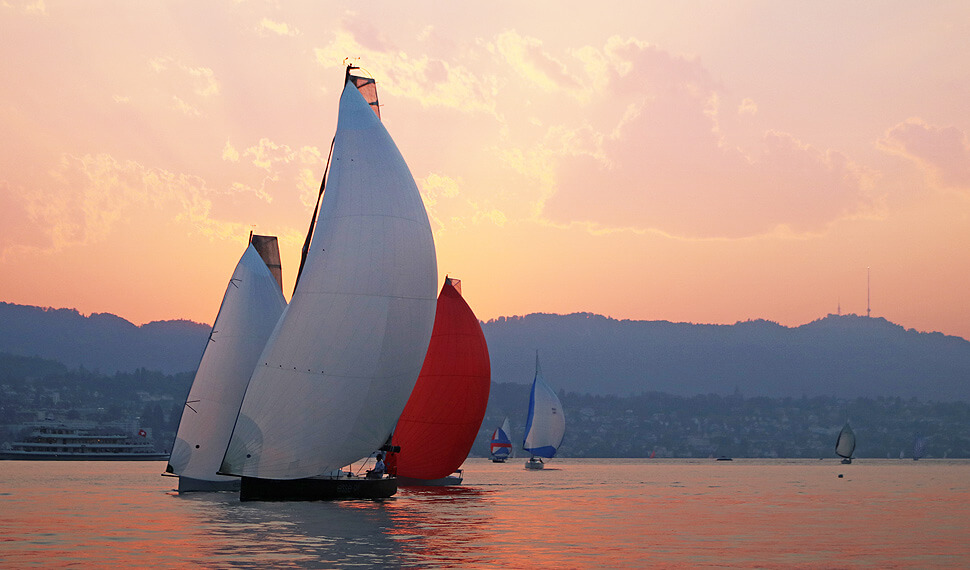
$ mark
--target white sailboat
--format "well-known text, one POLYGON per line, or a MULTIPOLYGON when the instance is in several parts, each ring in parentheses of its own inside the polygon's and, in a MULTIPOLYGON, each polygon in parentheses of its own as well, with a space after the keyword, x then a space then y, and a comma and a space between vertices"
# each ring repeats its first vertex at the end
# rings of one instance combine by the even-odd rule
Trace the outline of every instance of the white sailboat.
POLYGON ((565 421, 561 403, 557 395, 544 380, 539 363, 538 353, 536 353, 536 368, 534 381, 532 387, 523 446, 524 450, 530 453, 530 458, 524 466, 528 469, 541 469, 545 467, 542 458, 550 458, 554 457, 563 439, 565 431, 565 421))
POLYGON ((186 402, 166 472, 179 477, 178 490, 182 492, 238 489, 240 479, 217 474, 248 382, 258 358, 286 305, 279 280, 270 267, 279 264, 279 254, 275 236, 251 236, 250 242, 238 263, 229 282, 186 402))
POLYGON ((850 425, 846 422, 839 434, 836 443, 836 454, 843 458, 841 462, 849 465, 852 461, 852 455, 856 446, 856 437, 850 425))
POLYGON ((432 332, 437 294, 437 274, 434 242, 423 202, 407 165, 378 116, 376 102, 365 100, 362 90, 376 95, 373 79, 358 77, 349 66, 339 106, 337 127, 319 211, 294 294, 254 369, 221 468, 221 473, 242 477, 240 499, 297 500, 350 497, 387 497, 397 492, 396 479, 349 476, 344 467, 372 454, 386 443, 419 375, 432 332))
POLYGON ((928 442, 928 438, 920 435, 921 434, 917 433, 914 440, 913 449, 913 460, 918 460, 925 456, 926 446, 928 442))

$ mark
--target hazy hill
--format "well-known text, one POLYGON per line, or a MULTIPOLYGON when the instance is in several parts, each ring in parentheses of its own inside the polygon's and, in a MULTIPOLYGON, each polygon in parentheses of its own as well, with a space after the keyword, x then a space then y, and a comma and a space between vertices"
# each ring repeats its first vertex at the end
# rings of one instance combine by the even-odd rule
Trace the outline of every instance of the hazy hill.
MULTIPOLYGON (((617 320, 598 315, 582 313, 566 315, 540 314, 502 318, 482 324, 489 347, 493 381, 527 384, 532 382, 536 348, 547 380, 557 390, 583 393, 624 395, 655 391, 681 395, 742 393, 746 396, 834 396, 840 398, 889 396, 930 400, 970 400, 970 343, 962 338, 909 330, 880 318, 832 315, 796 328, 761 320, 727 325, 701 325, 660 321, 617 320)), ((142 368, 170 373, 195 371, 211 326, 187 321, 153 322, 140 327, 111 314, 82 315, 72 309, 51 309, 0 303, 0 352, 53 359, 71 367, 82 366, 107 373, 142 368)))
POLYGON ((534 314, 522 317, 502 318, 483 324, 491 358, 493 380, 497 382, 532 382, 536 348, 546 380, 556 389, 595 394, 634 394, 650 390, 685 395, 713 393, 728 394, 738 390, 745 395, 783 396, 822 395, 848 397, 885 395, 937 400, 970 400, 970 343, 962 338, 908 330, 880 318, 832 315, 794 329, 763 320, 726 325, 700 325, 659 321, 616 320, 593 314, 550 315, 534 314))
POLYGON ((0 352, 55 360, 73 368, 79 366, 108 373, 144 368, 171 374, 197 369, 211 326, 182 320, 150 322, 139 327, 124 319, 108 313, 100 313, 84 316, 74 309, 56 309, 19 305, 0 302, 0 352))

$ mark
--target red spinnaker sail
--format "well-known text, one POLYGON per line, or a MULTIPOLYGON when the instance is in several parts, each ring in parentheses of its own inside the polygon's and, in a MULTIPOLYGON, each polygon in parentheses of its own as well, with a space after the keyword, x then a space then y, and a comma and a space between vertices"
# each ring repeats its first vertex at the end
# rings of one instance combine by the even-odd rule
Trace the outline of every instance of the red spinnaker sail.
POLYGON ((393 444, 402 450, 389 456, 389 469, 395 469, 398 476, 416 479, 436 479, 448 476, 462 465, 478 433, 484 416, 490 389, 490 362, 485 338, 478 320, 455 286, 459 281, 446 278, 438 298, 433 330, 427 354, 417 382, 394 431, 393 444))

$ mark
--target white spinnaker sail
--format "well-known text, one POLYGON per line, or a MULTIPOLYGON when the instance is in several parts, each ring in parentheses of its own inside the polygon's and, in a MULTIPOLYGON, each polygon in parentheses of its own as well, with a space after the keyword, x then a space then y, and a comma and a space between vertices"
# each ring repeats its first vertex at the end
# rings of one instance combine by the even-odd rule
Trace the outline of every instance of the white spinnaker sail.
POLYGON ((836 446, 836 452, 840 457, 847 458, 851 458, 856 445, 856 438, 852 429, 848 423, 846 423, 838 435, 836 446))
POLYGON ((351 82, 346 84, 341 97, 331 165, 310 250, 296 290, 253 373, 221 469, 223 473, 260 478, 291 479, 320 475, 345 466, 368 455, 385 443, 415 384, 428 347, 434 319, 437 293, 437 270, 433 239, 426 211, 408 166, 379 119, 351 82))
POLYGON ((187 399, 169 461, 173 474, 210 481, 231 480, 235 478, 217 475, 247 384, 258 359, 286 304, 276 279, 253 245, 249 245, 238 262, 227 288, 187 399))
POLYGON ((523 447, 533 455, 550 458, 554 456, 562 442, 565 430, 565 422, 561 402, 556 394, 549 385, 545 382, 540 369, 537 355, 536 364, 536 371, 530 399, 530 404, 523 447))

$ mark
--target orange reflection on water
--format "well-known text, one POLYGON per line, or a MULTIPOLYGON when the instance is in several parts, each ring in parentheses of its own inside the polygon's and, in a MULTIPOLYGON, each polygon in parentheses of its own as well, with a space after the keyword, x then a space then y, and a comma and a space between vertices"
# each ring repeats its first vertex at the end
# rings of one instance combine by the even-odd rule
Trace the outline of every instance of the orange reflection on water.
POLYGON ((833 461, 797 461, 553 460, 545 471, 525 471, 518 459, 503 465, 476 459, 465 463, 465 485, 446 489, 402 488, 396 497, 387 500, 296 503, 240 502, 234 493, 173 494, 173 480, 159 477, 164 463, 0 462, 0 563, 6 567, 43 566, 279 567, 284 566, 336 567, 386 565, 408 566, 599 567, 930 567, 970 565, 970 461, 918 461, 862 460, 846 467, 833 461))
POLYGON ((5 563, 17 567, 25 565, 58 566, 76 564, 83 567, 137 565, 139 561, 165 560, 174 550, 191 557, 204 552, 201 541, 195 540, 192 526, 186 524, 192 513, 170 508, 168 497, 160 490, 158 474, 164 469, 164 462, 0 462, 3 490, 0 494, 0 552, 5 563), (119 472, 135 471, 134 478, 118 477, 119 472), (146 493, 145 485, 151 480, 155 493, 146 493))

